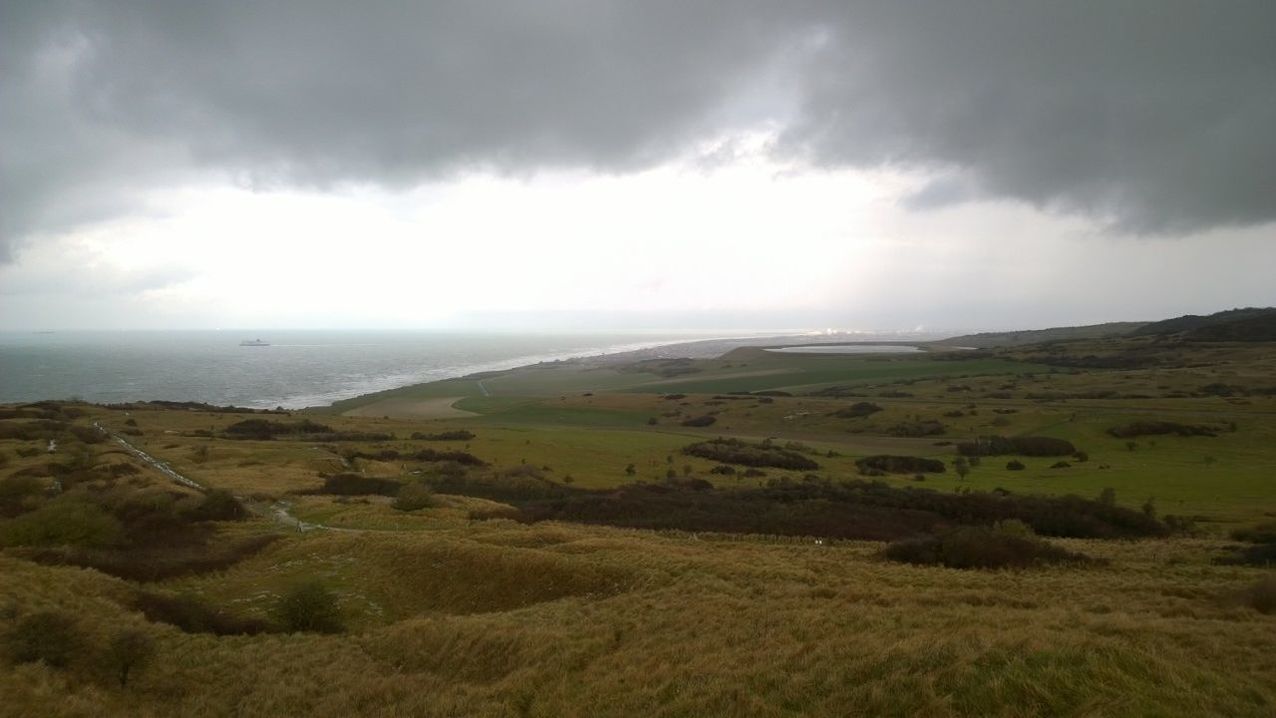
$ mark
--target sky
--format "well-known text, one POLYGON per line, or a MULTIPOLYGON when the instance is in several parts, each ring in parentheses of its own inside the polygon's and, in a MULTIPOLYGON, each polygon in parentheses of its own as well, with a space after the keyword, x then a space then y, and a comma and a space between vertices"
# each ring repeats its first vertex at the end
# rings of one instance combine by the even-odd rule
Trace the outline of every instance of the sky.
POLYGON ((128 1, 0 1, 0 330, 220 328, 343 328, 556 331, 992 330, 1144 319, 1276 303, 1276 108, 1276 4, 1266 0, 843 2, 546 0, 533 2, 128 1))

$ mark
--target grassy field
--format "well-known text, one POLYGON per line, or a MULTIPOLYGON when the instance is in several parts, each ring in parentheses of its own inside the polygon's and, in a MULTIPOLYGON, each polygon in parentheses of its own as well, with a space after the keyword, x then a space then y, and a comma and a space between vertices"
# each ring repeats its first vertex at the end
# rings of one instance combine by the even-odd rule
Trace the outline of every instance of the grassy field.
MULTIPOLYGON (((1270 345, 1181 345, 1108 339, 982 353, 831 357, 738 350, 719 359, 608 365, 563 362, 395 390, 300 414, 237 414, 192 408, 10 407, 0 426, 0 627, 7 651, 0 659, 0 715, 281 715, 669 716, 920 715, 1272 715, 1276 708, 1276 617, 1254 587, 1273 580, 1270 564, 1224 564, 1242 545, 1229 533, 1274 521, 1276 510, 1276 353, 1270 345), (602 507, 652 496, 704 506, 733 497, 768 503, 770 527, 839 505, 832 489, 870 479, 885 490, 924 489, 1004 508, 1016 497, 1084 496, 1083 511, 1142 518, 1158 529, 1151 538, 1115 541, 1047 531, 1049 542, 1092 560, 1013 570, 969 570, 895 563, 882 557, 883 542, 785 532, 737 533, 689 528, 639 531, 614 518, 592 523, 529 520, 528 508, 590 498, 602 507), (44 612, 71 618, 74 648, 64 665, 23 659, 11 649, 24 622, 44 612), (1058 456, 984 455, 964 478, 957 470, 958 444, 989 435, 1066 439, 1077 451, 1058 456), (344 630, 333 634, 289 630, 279 606, 306 581, 318 581, 333 599, 344 630), (735 464, 688 454, 687 446, 719 436, 802 459, 791 466, 735 464), (457 399, 450 417, 344 415, 377 402, 457 399), (864 476, 859 460, 881 454, 939 460, 945 470, 864 476), (122 686, 112 641, 128 630, 143 636, 152 651, 122 686), (355 486, 434 486, 426 508, 399 511, 392 491, 334 489, 333 476, 355 486), (92 427, 96 423, 204 488, 184 487, 92 427), (1166 424, 1197 435, 1116 436, 1138 422, 1166 424), (203 609, 253 631, 211 630, 191 617, 203 609), (145 608, 156 594, 187 608, 161 615, 145 608), (228 491, 249 514, 229 514, 210 489, 228 491), (1134 352, 1146 365, 1092 366, 1134 352)), ((935 529, 982 521, 948 512, 935 529)))

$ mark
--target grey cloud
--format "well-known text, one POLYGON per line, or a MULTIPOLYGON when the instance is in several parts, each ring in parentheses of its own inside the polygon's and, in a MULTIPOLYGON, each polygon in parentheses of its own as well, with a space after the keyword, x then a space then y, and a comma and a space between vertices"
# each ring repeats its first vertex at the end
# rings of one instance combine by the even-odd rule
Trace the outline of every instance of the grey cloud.
POLYGON ((979 192, 1100 217, 1140 231, 1185 232, 1218 225, 1263 223, 1275 218, 1276 49, 1276 4, 1268 2, 1072 2, 710 3, 561 0, 533 3, 247 2, 52 2, 6 2, 0 12, 0 138, 0 261, 18 239, 127 211, 147 189, 213 174, 253 186, 406 185, 471 167, 518 174, 556 165, 622 173, 666 160, 699 141, 766 122, 783 128, 777 149, 825 166, 905 166, 965 177, 979 192))
POLYGON ((801 120, 787 132, 787 141, 824 165, 885 163, 961 170, 983 194, 1021 199, 1041 207, 1091 214, 1131 232, 1186 233, 1215 226, 1255 224, 1276 220, 1276 120, 1276 2, 1111 2, 1092 0, 1068 2, 978 1, 931 3, 906 1, 863 5, 837 16, 828 26, 829 40, 808 68, 801 120))

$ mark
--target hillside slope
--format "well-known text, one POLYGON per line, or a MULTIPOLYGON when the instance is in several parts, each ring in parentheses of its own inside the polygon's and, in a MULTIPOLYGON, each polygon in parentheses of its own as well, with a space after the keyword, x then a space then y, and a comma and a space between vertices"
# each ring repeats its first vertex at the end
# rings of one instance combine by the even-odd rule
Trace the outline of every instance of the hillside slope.
POLYGON ((1112 322, 1093 325, 1001 332, 990 332, 965 335, 944 340, 936 343, 942 345, 972 347, 982 349, 1035 344, 1056 341, 1102 338, 1129 334, 1145 326, 1147 322, 1112 322))
POLYGON ((1276 308, 1264 308, 1245 308, 1229 310, 1207 315, 1187 315, 1148 324, 1129 333, 1133 336, 1165 336, 1181 334, 1184 339, 1192 341, 1276 341, 1276 308))

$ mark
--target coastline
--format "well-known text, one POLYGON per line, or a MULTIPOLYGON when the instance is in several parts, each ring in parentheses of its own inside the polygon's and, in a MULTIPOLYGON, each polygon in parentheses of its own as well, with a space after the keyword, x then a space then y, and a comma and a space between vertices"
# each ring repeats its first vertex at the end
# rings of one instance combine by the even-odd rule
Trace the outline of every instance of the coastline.
POLYGON ((453 391, 447 396, 426 392, 431 385, 465 383, 473 382, 484 396, 483 380, 511 372, 528 371, 543 367, 573 368, 583 370, 602 369, 644 361, 664 359, 712 359, 739 347, 764 347, 778 345, 807 346, 825 344, 905 344, 918 347, 931 343, 934 339, 881 338, 881 335, 791 333, 722 337, 658 343, 613 351, 541 358, 537 361, 510 360, 497 367, 485 364, 463 374, 408 384, 340 399, 324 405, 307 406, 301 411, 359 417, 383 417, 413 419, 457 418, 474 414, 452 405, 468 396, 453 391))
MULTIPOLYGON (((552 355, 533 355, 479 364, 464 368, 449 376, 443 376, 424 382, 414 382, 334 400, 325 404, 316 404, 295 408, 301 412, 332 413, 342 404, 356 404, 355 409, 336 412, 344 414, 381 400, 374 397, 389 399, 399 393, 441 382, 473 380, 481 384, 482 377, 546 365, 601 367, 653 359, 689 357, 694 358, 710 358, 736 347, 758 342, 767 342, 801 335, 740 336, 674 341, 641 342, 611 347, 604 350, 552 355)), ((419 416, 414 409, 404 415, 416 418, 440 418, 448 413, 458 415, 470 413, 452 409, 449 404, 446 410, 425 412, 419 416)), ((350 416, 372 415, 376 412, 357 411, 350 416)), ((450 397, 453 402, 464 397, 450 397)))

